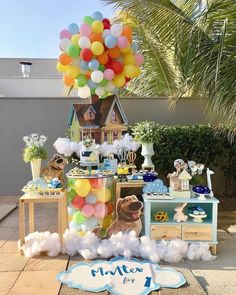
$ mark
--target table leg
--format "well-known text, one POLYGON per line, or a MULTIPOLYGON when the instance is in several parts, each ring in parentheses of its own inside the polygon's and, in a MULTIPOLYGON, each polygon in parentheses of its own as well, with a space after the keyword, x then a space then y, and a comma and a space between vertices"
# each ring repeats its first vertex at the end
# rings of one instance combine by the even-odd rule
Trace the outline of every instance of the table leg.
POLYGON ((34 204, 33 202, 29 202, 29 233, 33 233, 34 231, 34 204))
POLYGON ((20 247, 22 247, 23 246, 25 237, 25 218, 24 201, 22 200, 20 200, 19 205, 19 231, 20 247))
POLYGON ((121 188, 119 184, 120 183, 116 183, 116 201, 119 197, 120 199, 121 193, 121 188))
POLYGON ((211 247, 211 251, 212 255, 216 255, 217 253, 217 246, 218 245, 215 244, 211 245, 210 249, 211 247))

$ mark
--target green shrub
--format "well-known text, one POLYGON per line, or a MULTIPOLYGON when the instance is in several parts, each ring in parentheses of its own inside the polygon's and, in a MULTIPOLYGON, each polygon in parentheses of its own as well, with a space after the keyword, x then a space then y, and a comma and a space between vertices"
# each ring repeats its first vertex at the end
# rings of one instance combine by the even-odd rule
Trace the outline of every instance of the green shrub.
MULTIPOLYGON (((173 125, 158 125, 155 132, 157 137, 156 144, 154 144, 154 149, 155 153, 152 159, 161 178, 166 179, 167 174, 174 171, 173 163, 175 159, 182 158, 184 161, 193 160, 199 163, 203 163, 212 169, 216 167, 220 168, 226 178, 225 189, 225 194, 230 195, 236 192, 236 187, 235 183, 236 175, 236 144, 235 142, 231 144, 228 139, 229 130, 224 127, 220 128, 216 128, 209 125, 191 125, 187 126, 173 125)), ((143 160, 139 150, 137 153, 137 163, 140 168, 143 160)))
POLYGON ((153 143, 158 141, 159 133, 158 131, 159 125, 158 123, 151 121, 144 121, 140 122, 137 122, 132 128, 133 136, 135 140, 136 141, 140 143, 153 143))
POLYGON ((40 158, 41 159, 47 159, 47 151, 44 147, 40 146, 33 146, 31 147, 25 147, 23 154, 23 158, 26 163, 31 161, 32 160, 40 158))

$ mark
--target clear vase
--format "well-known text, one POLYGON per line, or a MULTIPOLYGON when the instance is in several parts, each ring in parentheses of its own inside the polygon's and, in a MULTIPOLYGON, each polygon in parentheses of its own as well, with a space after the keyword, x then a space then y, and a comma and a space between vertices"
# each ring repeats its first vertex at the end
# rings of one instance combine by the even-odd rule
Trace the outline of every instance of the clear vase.
POLYGON ((153 145, 153 143, 143 143, 142 145, 142 149, 141 153, 144 158, 144 163, 142 165, 143 169, 144 168, 154 167, 154 165, 151 158, 154 154, 153 145))
POLYGON ((31 163, 31 167, 32 175, 33 180, 35 180, 35 179, 40 177, 41 167, 41 159, 39 158, 37 159, 35 159, 30 162, 31 163))

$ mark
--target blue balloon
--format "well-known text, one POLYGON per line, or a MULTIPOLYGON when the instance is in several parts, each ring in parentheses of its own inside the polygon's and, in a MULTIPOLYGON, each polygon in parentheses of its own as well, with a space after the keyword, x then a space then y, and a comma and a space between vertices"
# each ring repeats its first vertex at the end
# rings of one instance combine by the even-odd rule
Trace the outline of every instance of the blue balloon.
POLYGON ((110 92, 113 94, 117 94, 119 92, 119 88, 115 88, 110 92))
POLYGON ((88 65, 89 67, 89 69, 93 70, 91 71, 98 70, 99 66, 100 66, 99 62, 95 59, 94 59, 90 61, 88 65))
POLYGON ((138 50, 138 45, 134 42, 132 42, 131 48, 132 48, 134 52, 135 54, 138 50))
POLYGON ((89 70, 88 63, 82 60, 80 63, 80 68, 85 71, 89 70))
POLYGON ((72 23, 68 26, 68 30, 69 30, 71 34, 78 34, 79 32, 79 27, 76 23, 72 23))
POLYGON ((99 85, 96 83, 94 83, 90 78, 87 82, 88 87, 91 89, 97 89, 95 88, 99 85))
POLYGON ((110 48, 114 48, 116 46, 117 42, 117 38, 111 35, 109 35, 105 37, 105 43, 106 47, 110 48))
POLYGON ((95 12, 94 12, 92 16, 94 20, 102 21, 103 20, 103 16, 101 12, 97 11, 95 12))

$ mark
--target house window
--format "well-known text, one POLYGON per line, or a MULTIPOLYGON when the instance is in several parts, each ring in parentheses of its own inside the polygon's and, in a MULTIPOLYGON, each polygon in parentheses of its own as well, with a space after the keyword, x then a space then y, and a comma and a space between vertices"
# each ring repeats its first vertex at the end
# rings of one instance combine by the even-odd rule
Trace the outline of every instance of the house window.
POLYGON ((118 131, 113 131, 113 140, 119 139, 118 138, 118 131))
POLYGON ((104 131, 104 142, 107 141, 108 141, 108 132, 106 131, 104 131))
POLYGON ((116 122, 117 120, 116 112, 113 110, 111 114, 111 122, 116 122))

